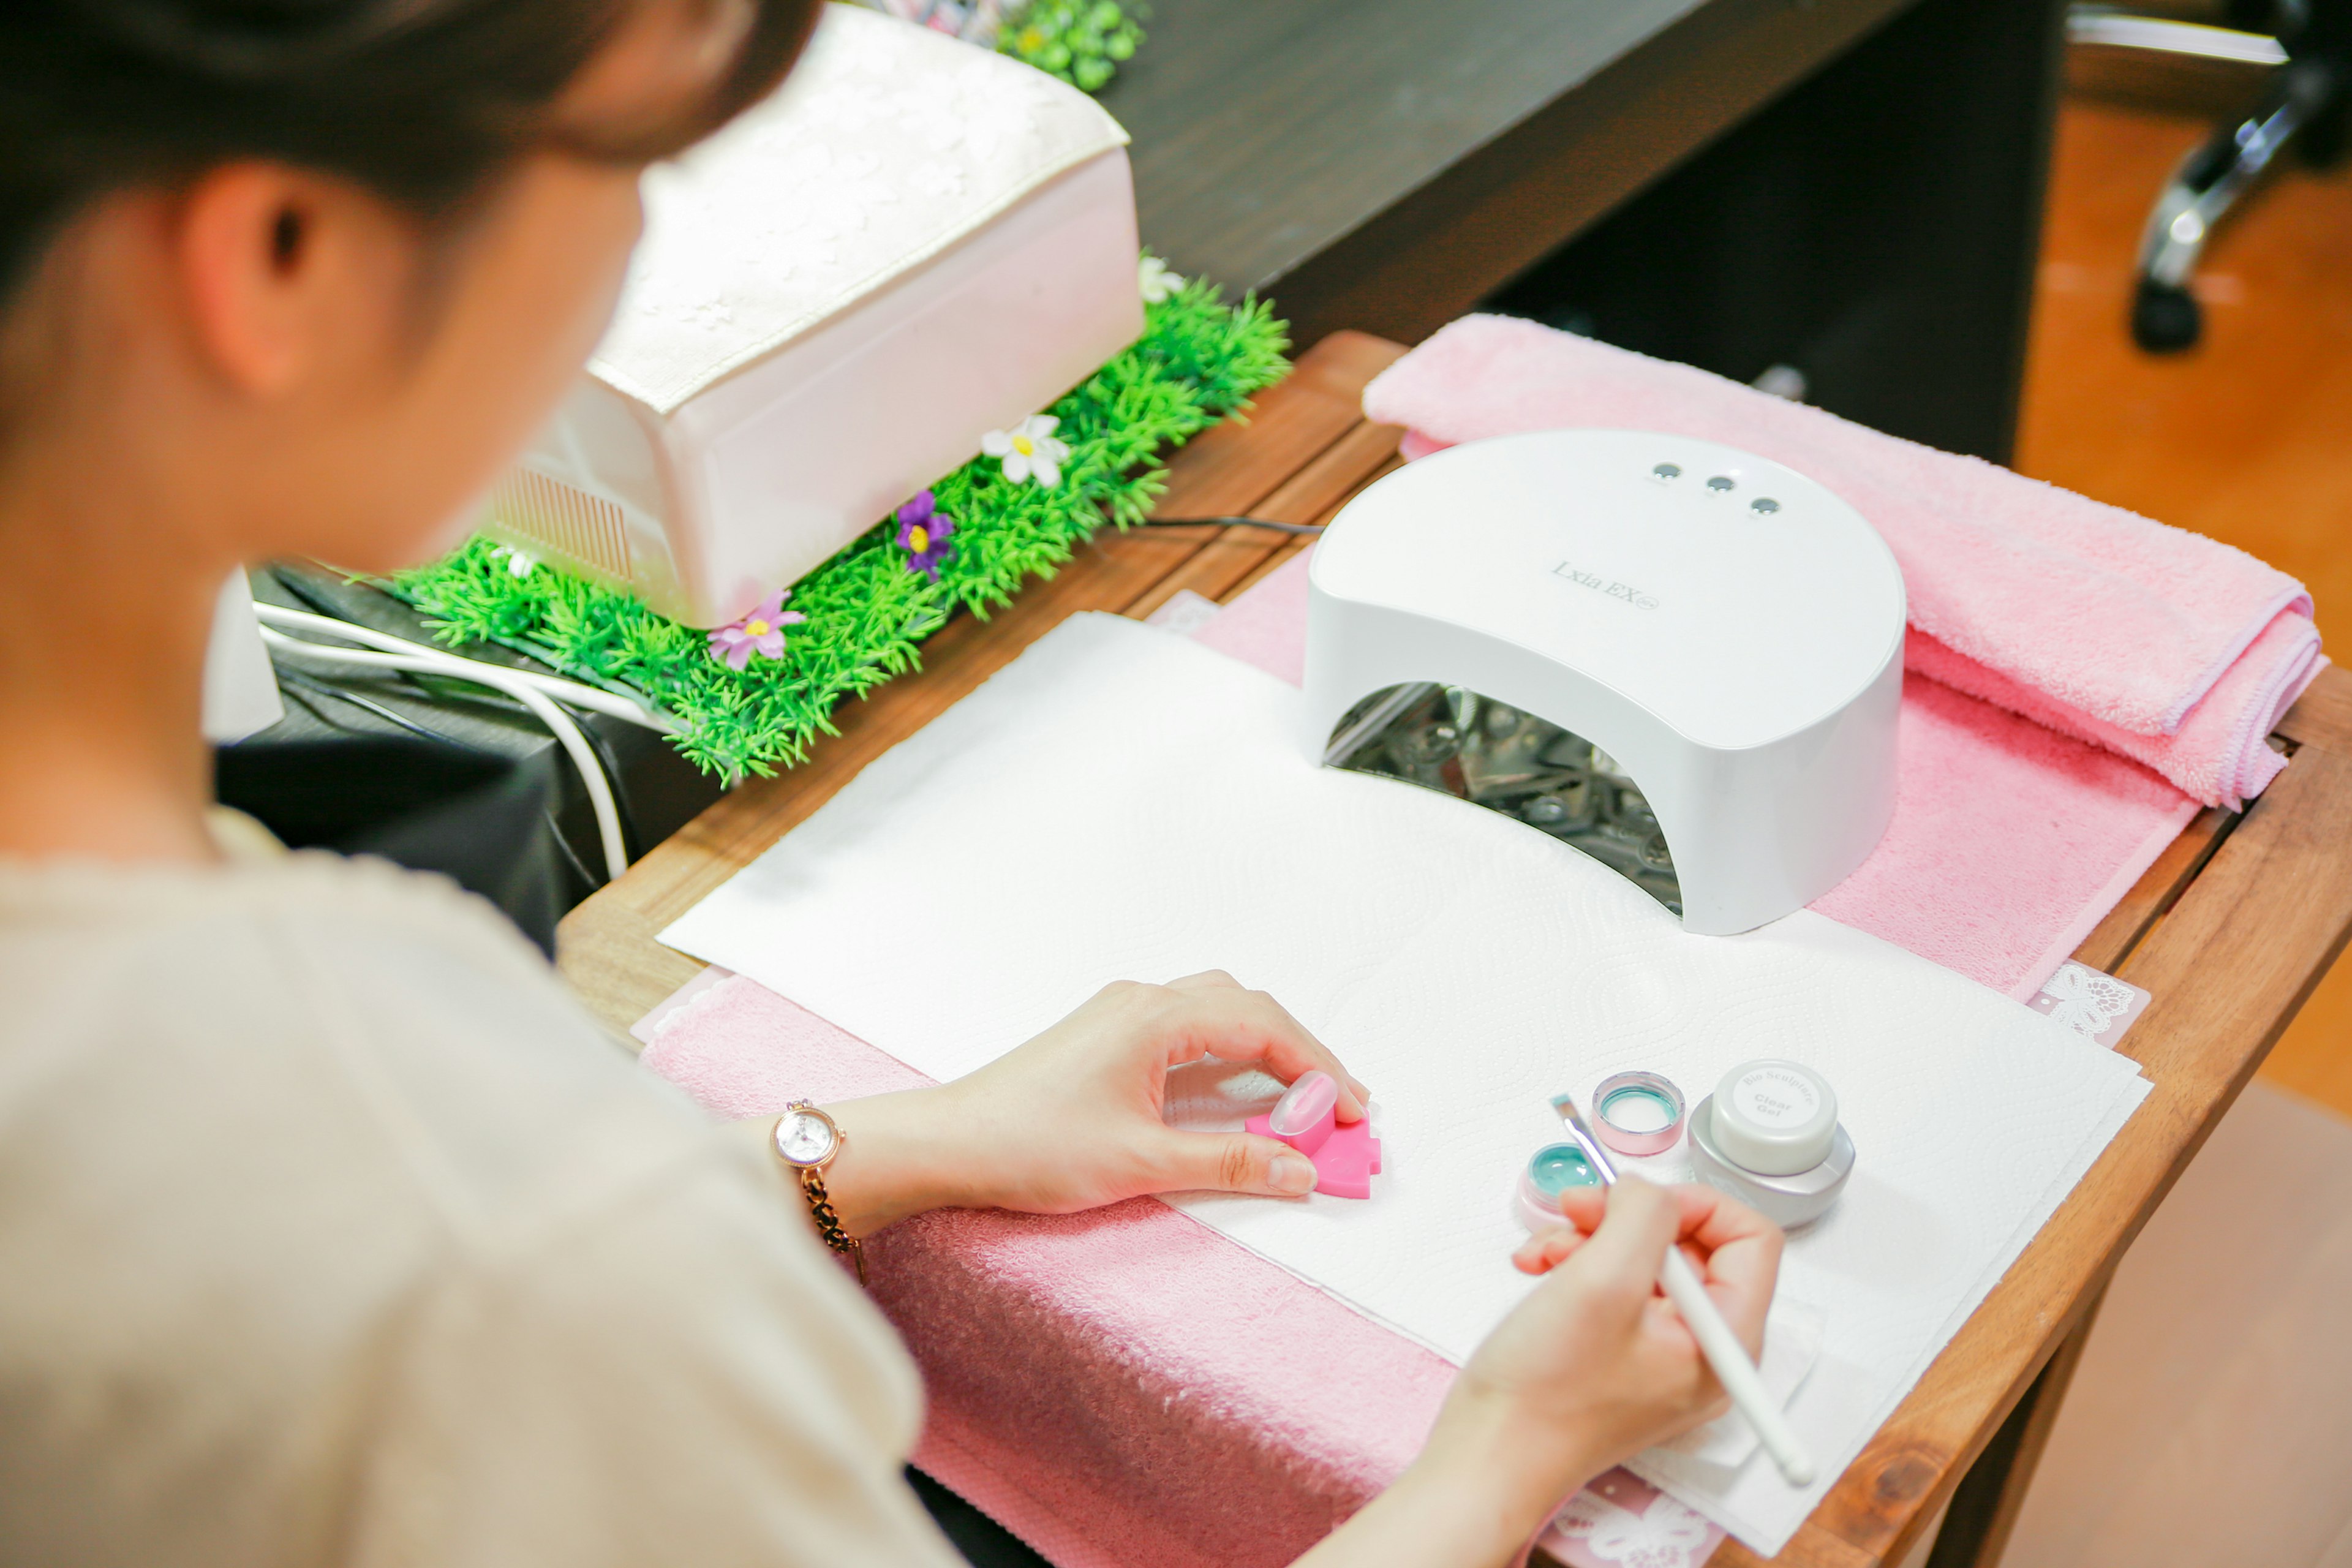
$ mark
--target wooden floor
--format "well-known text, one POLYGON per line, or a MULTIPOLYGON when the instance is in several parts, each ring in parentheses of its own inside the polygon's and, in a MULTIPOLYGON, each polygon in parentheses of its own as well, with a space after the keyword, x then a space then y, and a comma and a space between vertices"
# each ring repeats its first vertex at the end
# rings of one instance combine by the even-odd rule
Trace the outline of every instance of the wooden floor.
MULTIPOLYGON (((2334 658, 2352 662, 2352 167, 2320 175, 2291 166, 2216 236, 2196 289, 2206 313, 2205 341, 2188 355, 2155 359, 2132 346, 2125 325, 2138 227, 2170 167, 2210 129, 2210 121, 2074 99, 2062 113, 2017 467, 2037 477, 2237 545, 2301 577, 2313 590, 2321 633, 2334 658)), ((2263 1069, 2268 1079, 2352 1117, 2352 961, 2343 961, 2315 995, 2263 1069)))
POLYGON ((2352 1121, 2258 1082, 2245 1091, 2123 1260, 2078 1368, 2000 1568, 2352 1568, 2352 1342, 2345 1335, 2345 1300, 2352 1292, 2352 1121))
MULTIPOLYGON (((2001 1566, 2006 1568, 2352 1568, 2352 1342, 2342 1332, 2352 1266, 2352 961, 2341 961, 2272 1057, 2263 1078, 2293 1094, 2249 1089, 2128 1254, 2110 1290, 2001 1566)), ((2062 116, 2019 465, 2027 472, 2240 545, 2300 576, 2313 588, 2321 628, 2337 658, 2352 661, 2352 175, 2288 171, 2218 237, 2198 290, 2208 312, 2206 342, 2188 356, 2153 360, 2131 347, 2124 324, 2137 230, 2168 167, 2207 131, 2207 121, 2076 100, 2062 116)))

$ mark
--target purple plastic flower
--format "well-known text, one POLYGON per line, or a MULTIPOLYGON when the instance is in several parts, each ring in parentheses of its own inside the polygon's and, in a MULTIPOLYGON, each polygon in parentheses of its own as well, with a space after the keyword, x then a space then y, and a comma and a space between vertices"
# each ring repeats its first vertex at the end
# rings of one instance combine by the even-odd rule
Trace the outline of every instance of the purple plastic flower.
POLYGON ((708 633, 710 651, 735 670, 744 670, 754 650, 766 658, 781 658, 785 652, 784 626, 803 623, 806 618, 801 612, 782 610, 782 602, 791 595, 788 590, 780 590, 738 621, 708 633))
POLYGON ((898 509, 895 514, 900 525, 897 543, 908 552, 908 569, 926 574, 934 582, 938 580, 940 562, 950 551, 946 542, 955 526, 951 519, 937 511, 934 492, 927 489, 898 509))

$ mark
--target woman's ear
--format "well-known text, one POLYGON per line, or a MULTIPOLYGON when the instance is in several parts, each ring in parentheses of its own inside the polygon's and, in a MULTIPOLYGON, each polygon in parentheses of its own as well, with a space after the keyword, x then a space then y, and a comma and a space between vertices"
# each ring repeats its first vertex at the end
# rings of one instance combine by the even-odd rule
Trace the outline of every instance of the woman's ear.
POLYGON ((263 399, 286 396, 352 351, 354 325, 388 327, 395 315, 401 269, 393 259, 407 250, 390 231, 395 221, 373 201, 345 185, 284 165, 249 161, 220 166, 202 176, 173 204, 173 258, 187 304, 194 341, 213 371, 238 392, 263 399))

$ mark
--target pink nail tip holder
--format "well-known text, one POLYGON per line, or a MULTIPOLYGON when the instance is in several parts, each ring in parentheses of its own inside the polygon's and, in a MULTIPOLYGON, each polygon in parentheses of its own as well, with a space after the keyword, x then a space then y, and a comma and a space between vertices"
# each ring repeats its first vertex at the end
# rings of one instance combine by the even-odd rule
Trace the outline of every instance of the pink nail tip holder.
POLYGON ((1318 1177, 1315 1191, 1335 1196, 1360 1199, 1370 1198, 1370 1176, 1381 1171, 1381 1141, 1371 1135, 1370 1118, 1344 1126, 1336 1121, 1338 1085, 1331 1076, 1318 1069, 1303 1076, 1291 1086, 1267 1115, 1248 1118, 1244 1125, 1250 1133, 1274 1137, 1308 1157, 1315 1165, 1318 1177))

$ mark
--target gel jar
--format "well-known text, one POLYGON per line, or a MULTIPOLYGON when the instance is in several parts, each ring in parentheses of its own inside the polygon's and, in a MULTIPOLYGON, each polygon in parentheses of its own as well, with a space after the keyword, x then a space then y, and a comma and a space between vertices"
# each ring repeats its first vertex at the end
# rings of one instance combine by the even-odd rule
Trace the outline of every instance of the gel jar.
POLYGON ((1532 1234, 1565 1224, 1558 1205, 1559 1194, 1573 1188, 1600 1186, 1600 1178, 1585 1151, 1570 1141, 1547 1145, 1535 1152, 1521 1172, 1517 1189, 1516 1209, 1522 1225, 1532 1234))
POLYGON ((1835 1204, 1854 1165, 1855 1147, 1838 1118, 1835 1092, 1820 1074, 1797 1062, 1770 1058, 1748 1061, 1732 1068, 1690 1116, 1690 1153, 1698 1178, 1753 1207, 1786 1229, 1815 1220, 1835 1204))
POLYGON ((1594 1135, 1611 1149, 1631 1156, 1645 1157, 1665 1152, 1680 1140, 1685 1118, 1685 1100, 1678 1087, 1661 1075, 1644 1070, 1619 1073, 1602 1080, 1593 1092, 1594 1135))

